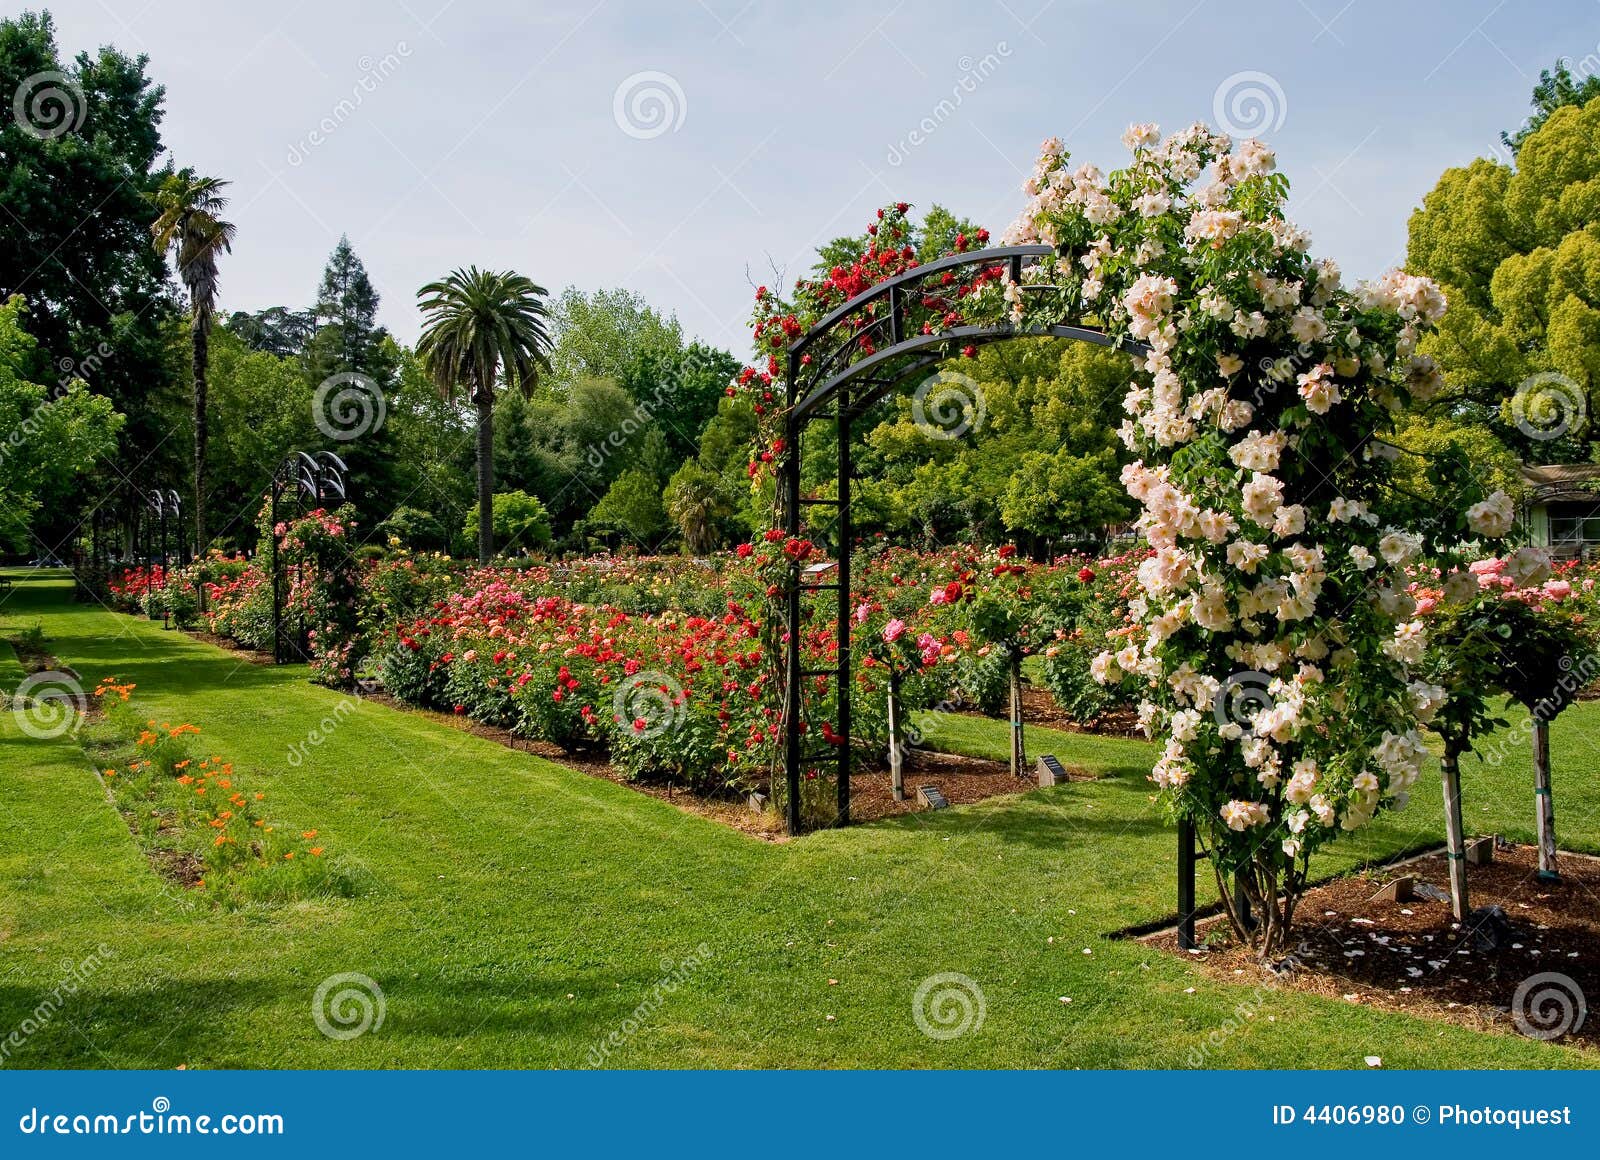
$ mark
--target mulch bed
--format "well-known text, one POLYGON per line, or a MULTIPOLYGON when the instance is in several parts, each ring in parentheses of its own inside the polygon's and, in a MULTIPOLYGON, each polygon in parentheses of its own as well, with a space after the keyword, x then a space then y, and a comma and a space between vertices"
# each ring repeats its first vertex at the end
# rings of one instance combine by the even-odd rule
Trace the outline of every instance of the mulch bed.
POLYGON ((851 778, 851 814, 854 821, 866 821, 926 810, 917 797, 918 786, 933 785, 953 805, 975 803, 995 796, 1019 793, 1036 787, 1034 782, 1012 777, 1008 763, 924 750, 913 750, 908 755, 904 770, 905 801, 893 800, 891 778, 887 769, 858 770, 851 778))
MULTIPOLYGON (((1307 892, 1295 919, 1295 969, 1276 975, 1276 984, 1341 1000, 1486 1028, 1525 1033, 1591 1048, 1600 1048, 1600 1013, 1590 1010, 1579 1026, 1571 1026, 1581 1003, 1600 1007, 1600 859, 1564 854, 1558 858, 1559 883, 1537 880, 1537 850, 1530 846, 1500 847, 1492 864, 1469 867, 1469 900, 1474 910, 1498 905, 1505 925, 1492 918, 1473 924, 1455 923, 1449 907, 1446 861, 1441 853, 1390 868, 1383 877, 1345 877, 1307 892), (1424 894, 1404 903, 1372 899, 1384 882, 1406 874, 1444 894, 1444 901, 1424 894), (1521 1006, 1522 1021, 1515 1018, 1519 987, 1535 976, 1549 974, 1565 977, 1528 985, 1521 1006), (1566 996, 1566 1015, 1558 996, 1566 996), (1564 1034, 1549 1034, 1565 1024, 1564 1034)), ((1211 945, 1200 953, 1179 952, 1174 931, 1151 936, 1150 943, 1193 959, 1209 973, 1230 981, 1254 983, 1275 977, 1248 948, 1235 945, 1224 919, 1215 919, 1201 926, 1201 940, 1211 945)))
POLYGON ((1026 725, 1037 725, 1064 731, 1104 736, 1144 738, 1138 728, 1136 711, 1130 707, 1114 709, 1087 723, 1080 722, 1065 715, 1047 689, 1024 685, 1023 693, 1023 720, 1026 725))

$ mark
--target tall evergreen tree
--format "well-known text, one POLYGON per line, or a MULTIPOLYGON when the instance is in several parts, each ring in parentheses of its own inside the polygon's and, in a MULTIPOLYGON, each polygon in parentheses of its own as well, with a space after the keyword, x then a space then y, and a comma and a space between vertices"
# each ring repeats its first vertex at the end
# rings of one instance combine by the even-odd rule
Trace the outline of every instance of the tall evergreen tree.
POLYGON ((316 330, 311 346, 311 373, 325 375, 349 371, 365 374, 384 385, 379 372, 389 369, 375 366, 385 333, 377 324, 378 295, 361 260, 355 253, 347 237, 342 235, 327 263, 317 293, 317 299, 312 311, 316 330))

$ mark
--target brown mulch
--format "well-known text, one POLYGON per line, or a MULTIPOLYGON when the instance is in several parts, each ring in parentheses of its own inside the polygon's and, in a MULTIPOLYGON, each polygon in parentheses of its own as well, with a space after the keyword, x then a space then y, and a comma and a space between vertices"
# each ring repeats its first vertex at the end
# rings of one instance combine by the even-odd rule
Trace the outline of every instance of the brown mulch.
POLYGON ((975 803, 995 796, 1019 793, 1036 787, 1035 782, 1012 777, 1007 763, 924 750, 913 750, 908 755, 904 770, 905 801, 893 800, 891 777, 887 769, 859 770, 851 777, 851 814, 854 821, 867 821, 926 810, 917 797, 918 786, 935 786, 951 805, 975 803))
MULTIPOLYGON (((198 855, 168 848, 146 848, 146 855, 155 870, 184 889, 193 889, 202 882, 204 873, 203 863, 198 855)), ((130 828, 135 830, 135 838, 137 839, 136 823, 130 818, 130 828)))
POLYGON ((40 672, 60 672, 73 677, 77 676, 76 672, 63 664, 58 658, 46 650, 33 647, 21 637, 6 638, 21 666, 29 675, 40 672))
POLYGON ((1025 685, 1023 692, 1023 720, 1026 725, 1037 725, 1064 731, 1106 736, 1143 738, 1143 734, 1138 730, 1136 710, 1131 707, 1121 707, 1108 712, 1087 723, 1080 722, 1064 714, 1048 690, 1025 685))
MULTIPOLYGON (((1468 925, 1453 921, 1448 901, 1418 895, 1406 903, 1372 899, 1384 882, 1407 874, 1448 894, 1447 862, 1441 853, 1389 868, 1382 876, 1342 878, 1309 891, 1300 905, 1291 937, 1297 944, 1293 970, 1276 975, 1276 984, 1342 1001, 1514 1032, 1520 1029, 1512 1011, 1519 987, 1534 976, 1554 973, 1566 979, 1531 984, 1522 1005, 1526 1027, 1532 1031, 1552 1032, 1563 1017, 1555 995, 1563 991, 1576 1016, 1578 994, 1591 1007, 1600 1006, 1600 859, 1568 854, 1558 856, 1559 883, 1537 880, 1537 849, 1531 846, 1500 847, 1490 865, 1468 867, 1469 902, 1474 909, 1500 906, 1507 924, 1493 948, 1468 925)), ((1254 983, 1275 977, 1248 948, 1236 945, 1224 919, 1202 925, 1202 940, 1217 945, 1190 956, 1207 972, 1230 981, 1254 983)), ((1562 1042, 1600 1049, 1600 1013, 1590 1009, 1582 1023, 1555 1038, 1562 1042)), ((1149 942, 1178 955, 1174 931, 1151 936, 1149 942)), ((1491 919, 1478 928, 1489 936, 1491 919)))

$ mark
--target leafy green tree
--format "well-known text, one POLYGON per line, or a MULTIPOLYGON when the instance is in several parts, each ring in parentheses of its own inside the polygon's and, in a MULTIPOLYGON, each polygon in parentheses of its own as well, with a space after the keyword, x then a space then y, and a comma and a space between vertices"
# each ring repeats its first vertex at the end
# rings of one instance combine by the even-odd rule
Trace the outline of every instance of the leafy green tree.
POLYGON ((482 271, 471 266, 421 288, 418 299, 426 322, 416 350, 436 387, 447 397, 467 388, 477 414, 476 461, 479 525, 477 532, 479 561, 486 564, 493 555, 493 416, 496 390, 502 371, 508 386, 530 392, 547 366, 550 345, 544 289, 515 272, 482 271))
POLYGON ((1439 329, 1424 345, 1446 374, 1447 386, 1424 417, 1437 428, 1488 427, 1508 449, 1525 460, 1548 463, 1592 458, 1594 409, 1600 380, 1600 239, 1593 227, 1600 198, 1600 99, 1556 108, 1520 141, 1515 170, 1485 159, 1446 171, 1409 221, 1408 267, 1439 280, 1451 304, 1439 329))
POLYGON ((253 313, 235 311, 225 323, 227 329, 252 349, 286 358, 297 358, 305 355, 317 327, 313 311, 296 311, 286 307, 277 306, 253 313))
POLYGON ((468 508, 474 504, 474 414, 471 408, 440 395, 415 352, 393 345, 397 368, 397 385, 389 403, 386 426, 392 433, 396 449, 398 506, 414 506, 432 513, 446 529, 460 528, 468 508))
POLYGON ((563 405, 540 391, 530 399, 517 392, 507 392, 496 408, 494 436, 495 476, 507 489, 523 490, 549 502, 560 493, 571 477, 570 465, 561 453, 564 442, 561 429, 565 418, 563 405))
MULTIPOLYGON (((43 503, 71 503, 76 482, 114 452, 123 417, 114 411, 108 398, 92 395, 79 380, 54 390, 24 377, 36 356, 37 341, 20 326, 25 307, 21 296, 13 296, 0 307, 0 432, 0 544, 13 549, 25 547, 33 537, 32 518, 43 503)), ((55 551, 60 545, 46 544, 55 551)))
MULTIPOLYGON (((497 493, 492 500, 494 536, 508 554, 516 549, 525 552, 547 548, 553 538, 547 510, 538 499, 521 491, 497 493)), ((470 509, 463 528, 467 540, 482 543, 479 524, 479 509, 470 509)))
POLYGON ((584 379, 607 379, 623 383, 632 367, 641 359, 679 351, 683 345, 682 329, 675 316, 663 316, 638 295, 625 289, 597 290, 587 294, 571 286, 564 290, 551 308, 554 340, 550 356, 551 382, 560 390, 584 379))
POLYGON ((729 384, 740 369, 740 363, 729 353, 695 341, 685 348, 647 349, 637 356, 620 381, 641 408, 650 426, 663 431, 676 464, 695 454, 701 432, 715 414, 729 384))
POLYGON ((216 432, 209 446, 208 476, 216 480, 211 493, 213 538, 249 543, 260 496, 269 483, 270 472, 290 451, 317 445, 322 440, 313 419, 313 393, 298 359, 250 349, 231 327, 220 327, 213 333, 209 355, 209 408, 216 432))
POLYGON ((1511 133, 1503 131, 1500 135, 1502 143, 1515 154, 1526 139, 1543 126, 1556 109, 1568 106, 1583 106, 1600 94, 1600 74, 1588 73, 1581 81, 1574 78, 1566 61, 1558 60, 1553 69, 1541 69, 1539 82, 1535 85, 1531 101, 1533 111, 1521 127, 1511 133))
MULTIPOLYGON (((916 385, 910 395, 884 401, 882 422, 867 431, 860 461, 858 526, 919 540, 928 546, 968 539, 989 542, 1011 539, 1039 554, 1059 540, 1098 539, 1106 526, 1130 519, 1133 511, 1119 480, 1117 428, 1127 373, 1125 357, 1085 344, 1042 339, 1017 341, 983 348, 975 359, 961 359, 941 369, 942 378, 916 385)), ((820 479, 831 474, 831 449, 823 448, 820 479)))
POLYGON ((179 277, 189 293, 192 349, 193 435, 194 443, 192 517, 194 521, 196 553, 203 552, 208 542, 206 519, 206 473, 208 426, 207 401, 209 346, 218 286, 217 256, 230 250, 237 228, 221 216, 229 203, 221 192, 229 182, 197 174, 187 167, 169 175, 151 196, 158 215, 149 230, 158 253, 172 252, 179 277))
MULTIPOLYGON (((384 520, 378 523, 375 530, 381 537, 398 539, 406 548, 421 551, 444 550, 448 545, 448 537, 441 523, 432 513, 401 504, 384 520)), ((469 509, 470 536, 476 535, 475 509, 469 509)))
POLYGON ((589 513, 587 519, 589 526, 623 533, 643 550, 654 550, 670 524, 663 504, 660 485, 648 471, 634 467, 623 472, 589 513))
POLYGON ((180 444, 170 436, 187 424, 167 346, 168 326, 179 310, 168 284, 164 260, 149 244, 150 194, 159 185, 163 91, 148 75, 146 57, 125 55, 110 45, 71 57, 59 51, 50 14, 25 13, 0 20, 0 92, 6 100, 0 123, 0 158, 4 159, 0 198, 5 244, 0 247, 0 301, 17 292, 30 303, 23 326, 39 340, 37 381, 58 385, 78 378, 128 418, 122 429, 119 469, 79 481, 93 489, 63 511, 48 507, 39 513, 40 534, 63 536, 97 498, 97 513, 113 516, 136 509, 138 486, 171 485, 188 472, 180 444))

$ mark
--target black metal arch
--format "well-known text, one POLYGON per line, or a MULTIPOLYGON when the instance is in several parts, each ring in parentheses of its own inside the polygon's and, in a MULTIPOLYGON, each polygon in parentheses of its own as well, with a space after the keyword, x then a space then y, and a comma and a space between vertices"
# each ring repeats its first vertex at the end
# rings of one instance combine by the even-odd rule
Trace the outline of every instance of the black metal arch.
MULTIPOLYGON (((779 503, 784 531, 790 538, 801 535, 803 510, 814 505, 835 508, 838 555, 830 565, 791 563, 787 589, 782 689, 786 828, 792 835, 802 830, 801 791, 807 769, 835 769, 838 826, 849 822, 851 754, 851 652, 850 499, 852 421, 875 403, 966 346, 978 346, 1025 337, 1057 337, 1145 354, 1149 348, 1092 328, 1063 325, 1031 329, 1008 326, 958 326, 936 334, 906 333, 909 306, 930 294, 926 281, 963 268, 1005 266, 1012 282, 1022 284, 1023 269, 1056 252, 1048 245, 1021 245, 951 255, 914 268, 876 284, 829 312, 788 347, 783 453, 781 457, 779 503), (834 499, 801 496, 802 442, 807 426, 816 419, 837 419, 837 491, 834 499), (806 599, 830 590, 836 594, 836 655, 833 667, 804 669, 803 610, 806 599), (806 682, 831 680, 837 700, 836 733, 823 749, 806 749, 821 742, 806 717, 806 682)), ((1055 288, 1023 285, 1025 293, 1055 288)))

